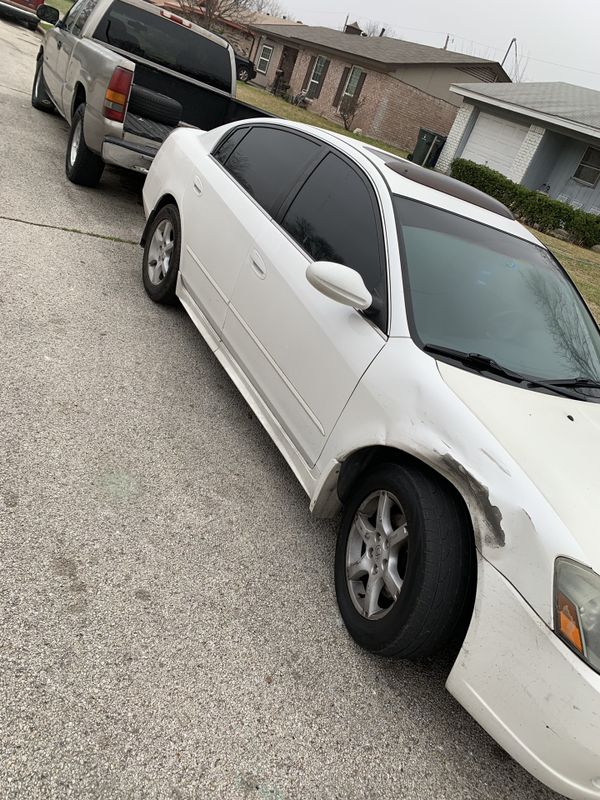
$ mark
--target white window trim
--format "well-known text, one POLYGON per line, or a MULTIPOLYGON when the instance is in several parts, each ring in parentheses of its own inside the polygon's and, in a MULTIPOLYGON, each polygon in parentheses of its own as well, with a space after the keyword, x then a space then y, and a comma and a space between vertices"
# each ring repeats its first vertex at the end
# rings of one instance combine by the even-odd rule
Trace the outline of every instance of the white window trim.
POLYGON ((312 71, 311 76, 306 87, 307 94, 310 96, 309 92, 312 84, 315 83, 316 88, 320 87, 319 81, 315 81, 314 77, 320 60, 322 59, 324 63, 323 69, 327 61, 326 57, 322 55, 318 55, 315 60, 312 71))
POLYGON ((589 188, 596 188, 600 179, 600 168, 591 165, 585 162, 586 155, 590 149, 598 151, 600 148, 589 145, 586 149, 576 169, 572 179, 578 183, 589 188), (582 167, 586 167, 596 171, 597 173, 595 181, 591 183, 576 176, 577 171, 582 167))
POLYGON ((272 45, 263 44, 261 50, 259 57, 257 60, 256 67, 257 72, 262 74, 266 74, 268 70, 274 49, 272 45), (260 62, 266 59, 266 65, 264 69, 260 69, 260 62), (266 49, 269 51, 267 58, 263 55, 266 49))
POLYGON ((340 97, 338 108, 338 111, 343 102, 345 97, 354 97, 354 94, 351 95, 347 93, 347 89, 349 85, 354 70, 357 70, 361 73, 366 73, 366 71, 357 65, 352 65, 349 72, 344 88, 340 97))

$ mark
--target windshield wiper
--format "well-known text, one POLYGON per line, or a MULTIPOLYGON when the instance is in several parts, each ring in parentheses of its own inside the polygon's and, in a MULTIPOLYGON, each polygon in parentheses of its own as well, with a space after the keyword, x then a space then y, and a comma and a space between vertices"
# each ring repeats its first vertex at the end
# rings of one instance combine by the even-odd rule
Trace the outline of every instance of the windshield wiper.
MULTIPOLYGON (((423 348, 425 352, 448 357, 456 360, 463 364, 476 370, 485 371, 529 387, 546 388, 557 394, 574 399, 582 397, 567 390, 577 388, 580 384, 576 383, 546 381, 529 377, 503 366, 490 357, 474 352, 469 353, 451 348, 433 344, 425 344, 423 348)), ((595 385, 600 387, 600 383, 595 385)))
POLYGON ((546 381, 549 385, 562 387, 579 388, 585 388, 600 389, 600 381, 589 378, 579 377, 578 378, 568 379, 550 380, 546 381))

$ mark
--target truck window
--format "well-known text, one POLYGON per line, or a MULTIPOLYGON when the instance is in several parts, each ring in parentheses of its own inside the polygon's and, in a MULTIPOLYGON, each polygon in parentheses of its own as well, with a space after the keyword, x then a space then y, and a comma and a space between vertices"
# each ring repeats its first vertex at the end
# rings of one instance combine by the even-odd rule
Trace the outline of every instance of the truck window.
POLYGON ((66 27, 76 36, 79 36, 84 26, 97 4, 99 0, 85 0, 79 5, 79 9, 77 13, 74 17, 70 16, 66 27))
POLYGON ((95 39, 118 48, 134 56, 139 56, 149 61, 226 92, 232 92, 232 70, 230 54, 228 49, 196 32, 156 14, 117 0, 110 7, 93 34, 95 39))

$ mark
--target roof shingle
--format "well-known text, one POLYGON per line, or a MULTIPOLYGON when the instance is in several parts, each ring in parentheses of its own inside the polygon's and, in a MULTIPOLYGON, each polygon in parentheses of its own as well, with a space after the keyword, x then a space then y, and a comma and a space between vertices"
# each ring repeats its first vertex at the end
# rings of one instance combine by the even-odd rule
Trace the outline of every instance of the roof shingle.
POLYGON ((531 112, 554 116, 560 119, 588 126, 600 130, 600 91, 561 82, 530 82, 513 84, 503 83, 476 83, 454 84, 460 93, 461 89, 478 94, 492 102, 496 100, 518 106, 531 112))
POLYGON ((338 30, 318 26, 277 24, 252 26, 267 34, 278 36, 311 46, 321 47, 387 65, 442 64, 489 64, 499 66, 497 62, 417 43, 386 37, 367 37, 348 34, 338 30))

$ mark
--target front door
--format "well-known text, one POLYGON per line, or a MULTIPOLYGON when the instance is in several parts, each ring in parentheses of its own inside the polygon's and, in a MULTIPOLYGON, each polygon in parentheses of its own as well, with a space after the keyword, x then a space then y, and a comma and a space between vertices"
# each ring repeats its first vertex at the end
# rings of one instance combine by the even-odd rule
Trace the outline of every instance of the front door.
POLYGON ((285 46, 283 49, 278 69, 281 71, 281 82, 288 86, 290 85, 292 76, 299 50, 285 46))
POLYGON ((342 157, 330 152, 317 166, 286 210, 282 207, 279 225, 265 217, 255 221, 253 243, 240 272, 223 332, 224 339, 308 466, 314 465, 339 416, 363 374, 384 345, 385 337, 378 325, 384 327, 387 314, 382 228, 374 195, 363 177, 342 157), (305 275, 308 265, 315 260, 337 261, 357 269, 375 298, 378 312, 373 320, 324 296, 309 284, 305 275))

